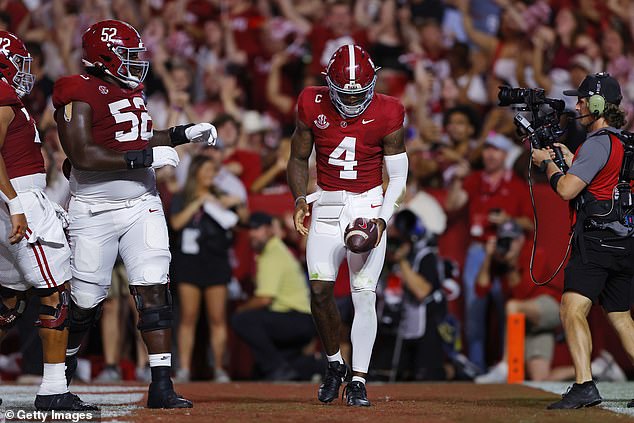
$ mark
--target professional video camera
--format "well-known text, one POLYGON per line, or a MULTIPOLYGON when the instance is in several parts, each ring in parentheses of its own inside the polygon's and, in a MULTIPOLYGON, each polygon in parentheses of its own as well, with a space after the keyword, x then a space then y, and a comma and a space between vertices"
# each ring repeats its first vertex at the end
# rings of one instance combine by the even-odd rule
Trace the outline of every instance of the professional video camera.
POLYGON ((515 109, 521 112, 531 112, 532 116, 531 121, 519 113, 514 117, 514 122, 521 134, 525 136, 524 140, 528 140, 534 148, 542 149, 548 147, 555 151, 555 164, 565 173, 568 169, 560 149, 553 146, 564 133, 559 124, 561 116, 565 114, 565 101, 546 97, 544 89, 520 88, 515 88, 500 86, 498 95, 499 105, 503 107, 513 105, 522 104, 526 105, 515 109), (547 105, 551 110, 543 110, 547 105))

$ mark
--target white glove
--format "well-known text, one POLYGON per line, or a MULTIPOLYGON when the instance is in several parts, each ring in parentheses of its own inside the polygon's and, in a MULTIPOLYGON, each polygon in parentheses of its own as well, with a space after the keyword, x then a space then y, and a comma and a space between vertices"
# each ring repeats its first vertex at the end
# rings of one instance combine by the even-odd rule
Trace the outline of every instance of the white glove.
POLYGON ((152 168, 157 169, 166 166, 171 166, 176 167, 179 163, 180 160, 177 152, 173 147, 165 146, 158 146, 152 148, 153 160, 152 164, 152 168))
POLYGON ((207 123, 199 123, 185 129, 185 135, 190 142, 195 143, 200 143, 205 142, 208 146, 215 145, 217 137, 217 131, 214 125, 207 123))

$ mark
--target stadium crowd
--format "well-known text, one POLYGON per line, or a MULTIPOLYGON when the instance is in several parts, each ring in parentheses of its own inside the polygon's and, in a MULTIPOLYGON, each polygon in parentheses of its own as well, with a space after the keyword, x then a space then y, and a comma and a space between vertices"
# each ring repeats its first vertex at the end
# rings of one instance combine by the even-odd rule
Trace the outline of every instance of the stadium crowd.
MULTIPOLYGON (((534 226, 527 179, 528 151, 515 131, 512 109, 497 107, 498 86, 543 87, 549 97, 561 98, 564 89, 576 88, 587 74, 605 70, 619 80, 630 125, 634 124, 634 2, 627 0, 135 0, 0 0, 0 27, 20 35, 34 59, 31 71, 38 77, 32 94, 23 100, 38 124, 47 163, 48 197, 65 206, 69 198, 68 183, 62 172, 63 155, 52 113, 51 92, 56 78, 81 71, 81 33, 95 21, 111 18, 127 21, 140 31, 151 65, 144 86, 155 130, 191 122, 212 122, 219 135, 215 146, 179 145, 180 166, 156 171, 171 234, 172 258, 171 285, 178 309, 176 381, 212 378, 219 382, 257 377, 275 380, 306 379, 321 371, 318 341, 310 320, 304 258, 305 240, 292 229, 293 200, 285 180, 297 97, 304 86, 325 84, 321 73, 335 49, 347 43, 366 47, 379 70, 376 91, 400 98, 406 109, 406 142, 410 165, 406 204, 418 222, 389 233, 400 241, 389 254, 382 288, 381 327, 373 369, 375 378, 392 377, 415 379, 473 378, 503 358, 504 313, 522 311, 533 326, 527 356, 528 376, 534 379, 570 379, 570 368, 552 369, 554 352, 561 333, 556 307, 561 294, 561 276, 546 287, 535 288, 527 271, 534 226), (421 287, 409 282, 404 262, 427 246, 443 261, 442 272, 422 258, 409 260, 428 285, 421 287), (405 358, 394 359, 394 345, 405 339, 408 354, 423 355, 412 370, 393 371, 405 358), (423 313, 429 324, 419 330, 405 324, 423 313), (448 307, 428 307, 430 297, 439 292, 448 307), (446 361, 462 348, 469 361, 446 361), (414 292, 413 299, 403 300, 404 291, 414 292), (407 251, 398 248, 411 241, 407 251)), ((146 353, 133 328, 134 308, 128 292, 125 272, 116 271, 101 322, 82 352, 78 376, 84 380, 149 379, 146 353)), ((27 379, 41 373, 33 313, 1 345, 0 366, 2 377, 27 379)), ((559 207, 560 224, 539 247, 536 274, 543 279, 565 249, 567 233, 564 205, 537 204, 538 208, 559 207)), ((593 363, 599 374, 615 379, 625 378, 614 358, 602 344, 593 363)), ((335 289, 342 316, 349 326, 351 310, 346 268, 341 269, 335 289)), ((583 129, 570 120, 567 145, 572 149, 584 139, 583 129)), ((506 368, 496 365, 481 381, 504 381, 506 368)), ((567 97, 567 108, 574 110, 574 98, 567 97)))

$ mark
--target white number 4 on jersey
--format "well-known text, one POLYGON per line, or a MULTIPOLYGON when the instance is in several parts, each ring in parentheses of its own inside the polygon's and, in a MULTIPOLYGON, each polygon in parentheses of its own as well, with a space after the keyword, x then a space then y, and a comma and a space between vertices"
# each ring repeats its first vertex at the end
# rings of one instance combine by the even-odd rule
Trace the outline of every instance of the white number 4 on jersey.
POLYGON ((339 177, 342 179, 357 179, 357 171, 353 169, 358 163, 355 159, 356 137, 344 137, 340 144, 335 148, 329 156, 328 163, 335 166, 340 166, 344 169, 339 172, 339 177), (341 156, 345 153, 344 159, 342 161, 341 156))

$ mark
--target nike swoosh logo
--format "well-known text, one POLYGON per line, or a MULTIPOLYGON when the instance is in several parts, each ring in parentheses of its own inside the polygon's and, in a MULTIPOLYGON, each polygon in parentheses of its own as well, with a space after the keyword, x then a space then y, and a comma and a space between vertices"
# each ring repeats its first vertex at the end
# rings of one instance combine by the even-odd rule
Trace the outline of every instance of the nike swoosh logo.
POLYGON ((376 208, 381 206, 381 204, 376 204, 378 205, 371 205, 371 208, 376 208))
POLYGON ((363 119, 362 121, 362 125, 363 123, 364 125, 370 123, 374 121, 376 119, 367 120, 363 119))
POLYGON ((149 212, 152 213, 159 211, 158 209, 149 209, 149 212))

